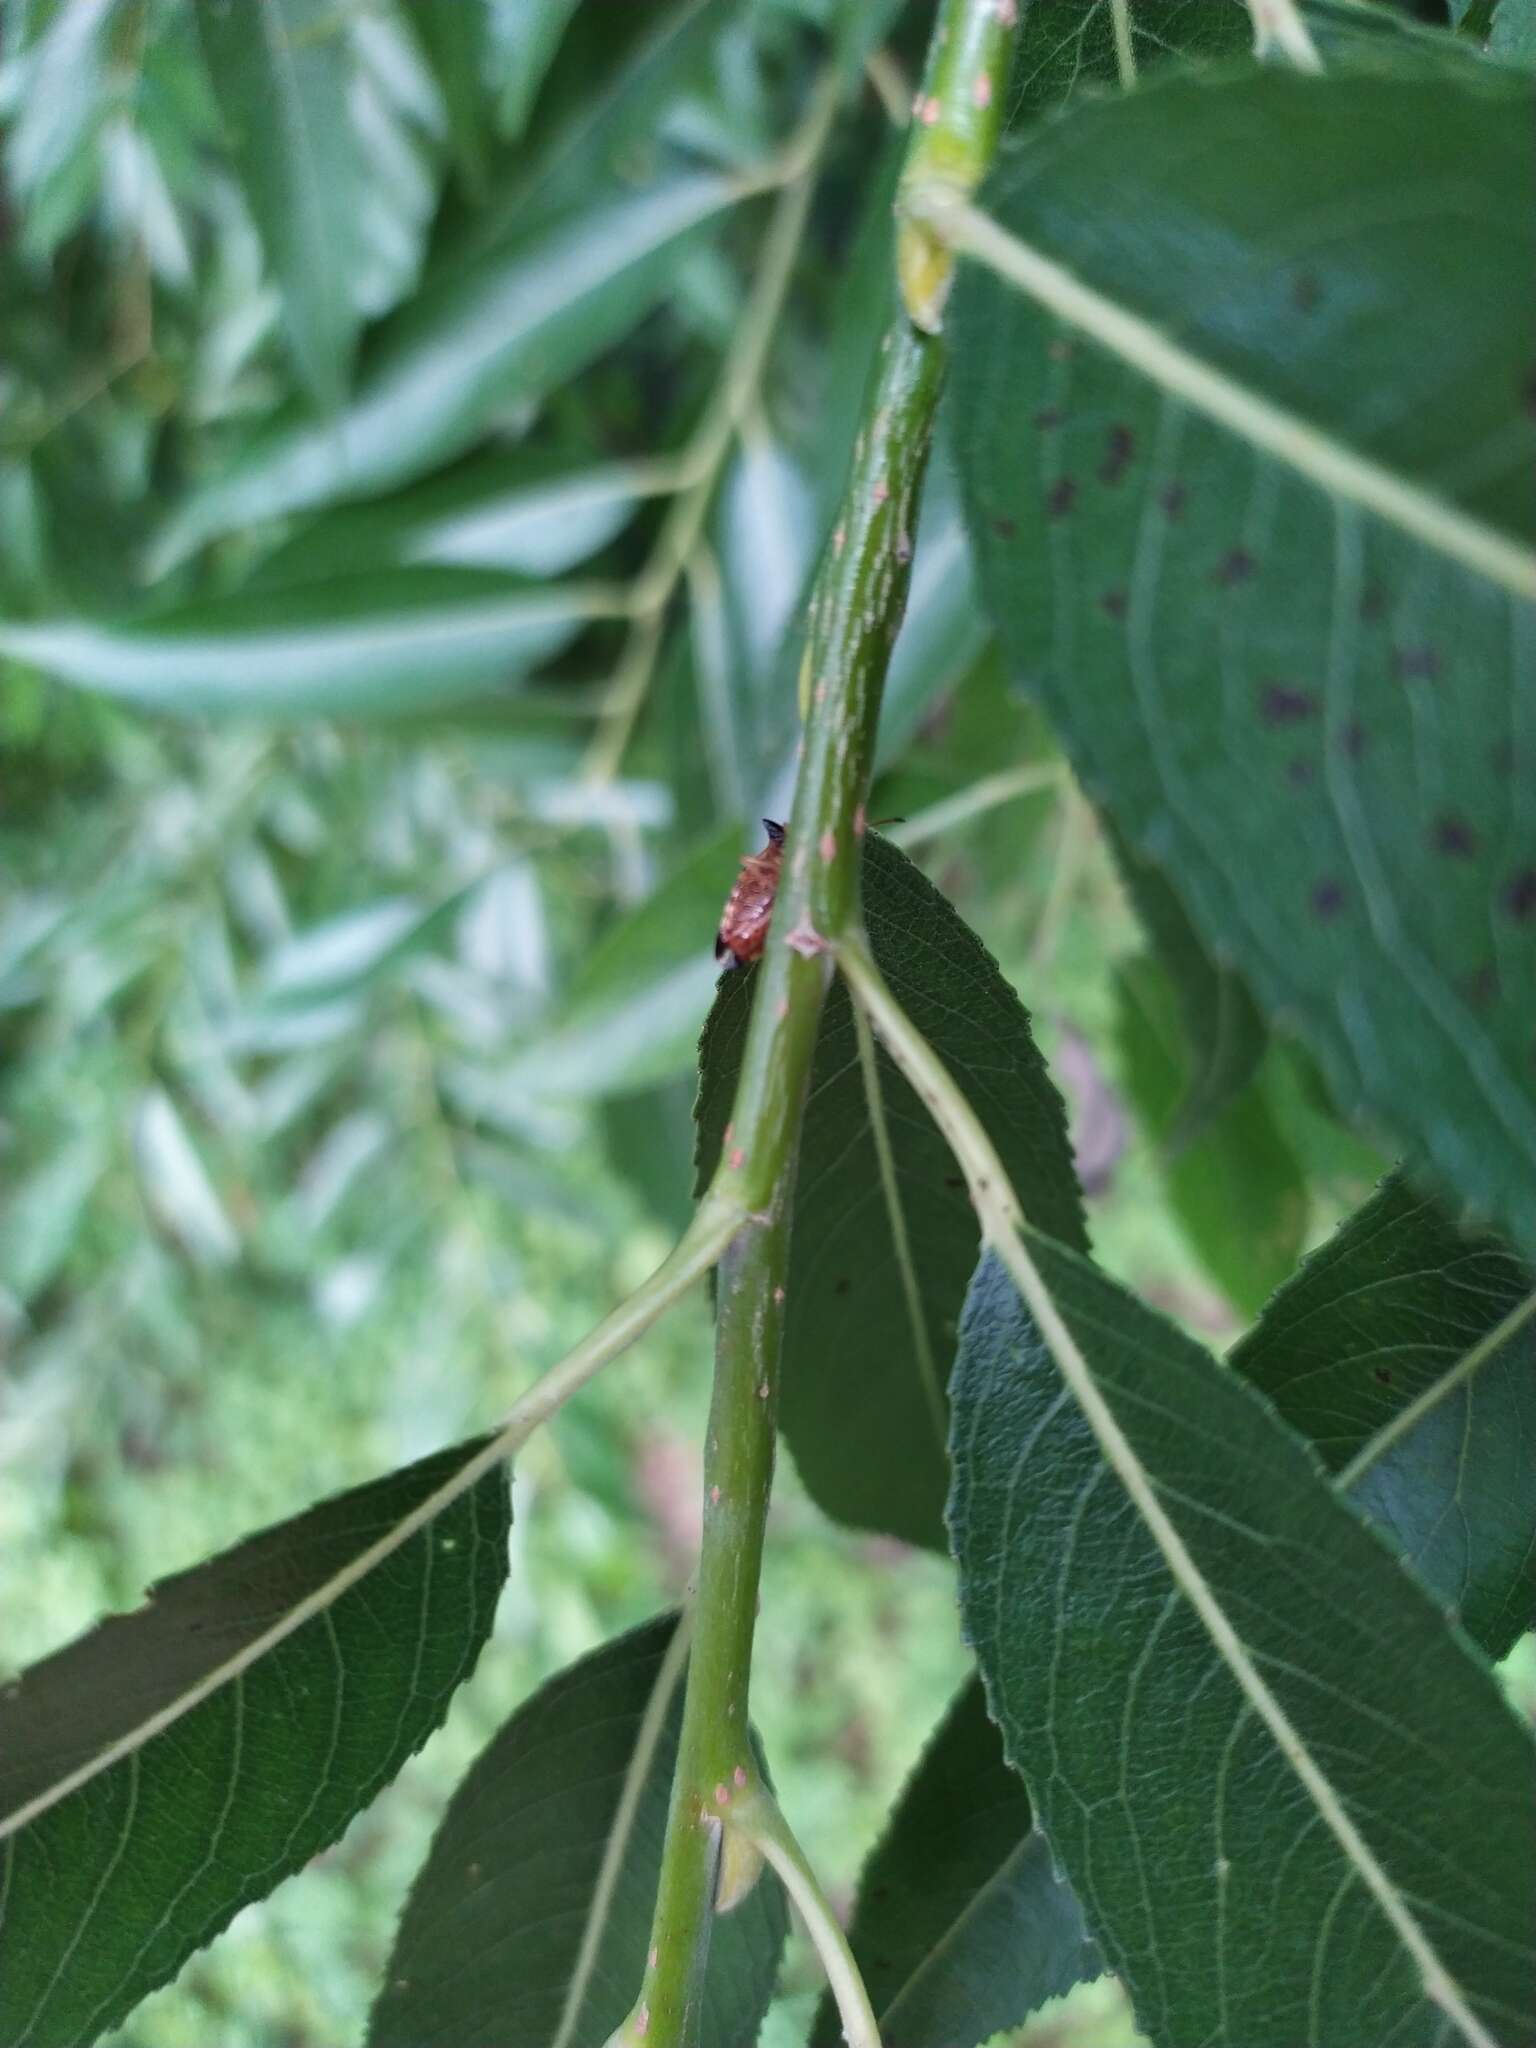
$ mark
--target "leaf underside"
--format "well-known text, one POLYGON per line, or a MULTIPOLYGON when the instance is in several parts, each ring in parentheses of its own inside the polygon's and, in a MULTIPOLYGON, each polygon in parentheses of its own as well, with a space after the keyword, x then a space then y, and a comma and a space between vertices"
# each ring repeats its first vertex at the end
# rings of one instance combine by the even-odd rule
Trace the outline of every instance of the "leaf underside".
MULTIPOLYGON (((1265 1009, 1291 1020, 1322 1057, 1337 1096, 1397 1133, 1464 1200, 1532 1245, 1536 1219, 1536 606, 1507 587, 1166 397, 1149 373, 1062 328, 1007 282, 971 267, 958 290, 953 325, 957 440, 983 589, 1013 667, 1044 700, 1088 786, 1139 850, 1167 871, 1206 943, 1231 956, 1265 1009)), ((1156 83, 1035 130, 984 194, 985 207, 1012 233, 1254 394, 1504 540, 1536 537, 1528 277, 1536 270, 1536 215, 1510 199, 1536 177, 1536 98, 1519 75, 1459 61, 1314 80, 1281 72, 1156 83)))

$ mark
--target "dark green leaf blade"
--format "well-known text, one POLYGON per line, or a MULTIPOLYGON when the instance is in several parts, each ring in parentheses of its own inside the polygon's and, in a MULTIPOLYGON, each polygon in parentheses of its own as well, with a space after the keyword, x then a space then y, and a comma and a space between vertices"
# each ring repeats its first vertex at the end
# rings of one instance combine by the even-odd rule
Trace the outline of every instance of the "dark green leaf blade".
POLYGON ((344 389, 361 318, 352 287, 365 255, 358 231, 363 170, 349 103, 351 65, 345 18, 326 0, 208 0, 193 11, 216 97, 225 118, 231 154, 279 289, 294 359, 311 394, 327 406, 338 403, 344 389))
POLYGON ((1499 1240, 1461 1233, 1435 1204, 1395 1174, 1279 1292, 1230 1355, 1230 1365, 1263 1391, 1286 1421, 1314 1444, 1330 1472, 1344 1473, 1381 1432, 1397 1430, 1416 1403, 1430 1402, 1427 1412, 1351 1481, 1352 1496, 1491 1658, 1501 1658, 1536 1614, 1536 1320, 1508 1338, 1463 1382, 1456 1370, 1532 1294, 1532 1274, 1499 1240))
MULTIPOLYGON (((974 1678, 960 1691, 897 1802, 885 1834, 865 1865, 849 1939, 885 2038, 906 2048, 971 2048, 1019 2022, 1044 2000, 1062 1995, 1097 1966, 1076 1898, 1054 1872, 1048 1843, 1034 1827, 1027 1791, 1004 1759, 1000 1735, 987 1714, 982 1684, 974 1678)), ((818 2011, 810 2048, 838 2048, 844 2038, 834 2004, 827 1996, 818 2011)))
POLYGON ((224 1668, 349 1568, 481 1450, 479 1441, 444 1452, 320 1504, 157 1586, 143 1609, 110 1620, 17 1679, 0 1698, 0 2036, 12 2048, 84 2048, 255 1900, 336 1838, 437 1726, 484 1644, 506 1572, 510 1501, 504 1470, 494 1470, 236 1674, 224 1668))
POLYGON ((414 714, 501 692, 535 664, 567 644, 590 621, 592 605, 581 589, 540 589, 491 572, 435 566, 413 566, 195 602, 142 619, 117 623, 78 618, 0 627, 0 649, 65 681, 164 712, 261 718, 367 718, 414 714))
POLYGON ((216 534, 336 500, 354 498, 402 484, 469 447, 496 410, 541 395, 575 374, 638 321, 667 290, 685 242, 740 196, 740 187, 714 174, 683 173, 638 192, 622 192, 513 244, 427 277, 408 306, 382 326, 365 372, 345 408, 323 421, 298 416, 277 425, 227 472, 194 491, 168 524, 155 550, 158 566, 174 562, 216 534))
MULTIPOLYGON (((796 1190, 783 1356, 782 1427, 807 1487, 822 1508, 837 1519, 938 1548, 943 1545, 942 1508, 948 1485, 944 1400, 958 1317, 979 1241, 974 1212, 946 1143, 883 1050, 877 1053, 881 1092, 919 1300, 927 1356, 914 1331, 885 1197, 849 1000, 841 986, 833 986, 818 1038, 796 1190)), ((981 944, 910 859, 873 834, 864 847, 863 889, 869 936, 883 973, 985 1123, 1033 1222, 1079 1248, 1086 1236, 1061 1099, 1032 1041, 1027 1014, 981 944)), ((697 1185, 708 1183, 731 1109, 755 980, 752 971, 724 976, 701 1042, 697 1185)))
POLYGON ((1328 1484, 1313 1455, 1243 1381, 1073 1253, 1031 1236, 1030 1250, 1133 1466, 1184 1553, 1185 1587, 1062 1381, 996 1256, 983 1259, 968 1301, 955 1377, 955 1488, 950 1515, 966 1620, 1006 1746, 1109 1961, 1130 1987, 1142 2027, 1157 2041, 1222 2048, 1342 2048, 1472 2040, 1525 2048, 1536 1954, 1536 1781, 1531 1744, 1471 1648, 1446 1628, 1436 1604, 1328 1484), (1197 1585, 1230 1635, 1220 1644, 1189 1595, 1197 1585), (1284 1718, 1288 1746, 1257 1708, 1260 1695, 1284 1718), (1439 1971, 1440 2005, 1426 1992, 1425 1971, 1439 1971))
POLYGON ((1167 870, 1207 944, 1227 948, 1266 1011, 1285 1010, 1321 1057, 1343 1106, 1368 1109, 1432 1163, 1457 1194, 1529 1241, 1536 1233, 1536 1077, 1528 1025, 1536 1000, 1536 826, 1520 795, 1536 776, 1536 605, 1516 592, 1535 524, 1528 318, 1510 281, 1536 264, 1530 214, 1498 197, 1536 176, 1536 101, 1521 78, 1459 59, 1446 69, 1156 83, 1120 102, 1091 104, 1031 137, 989 196, 1002 221, 1121 309, 1156 324, 1250 399, 1274 406, 1410 494, 1425 537, 1310 480, 1300 435, 1287 462, 1171 401, 1143 369, 1059 331, 1016 292, 978 273, 964 283, 956 312, 958 435, 982 582, 1014 667, 1040 691, 1089 785, 1131 840, 1167 870), (1322 225, 1344 189, 1355 209, 1336 233, 1322 225))
POLYGON ((1111 822, 1106 830, 1118 869, 1160 964, 1177 994, 1188 1066, 1185 1092, 1165 1136, 1174 1150, 1196 1137, 1204 1124, 1243 1091, 1255 1075, 1268 1041, 1264 1020, 1239 974, 1207 951, 1165 874, 1128 844, 1111 822))
POLYGON ((1157 961, 1145 957, 1126 961, 1116 974, 1117 1035, 1123 1077, 1140 1123, 1158 1149, 1167 1195, 1193 1250, 1214 1281, 1246 1318, 1257 1314, 1272 1291, 1291 1276, 1304 1245, 1309 1205, 1307 1180, 1260 1086, 1252 1080, 1203 1120, 1196 1137, 1181 1136, 1195 1084, 1188 1077, 1173 993, 1157 961))
MULTIPOLYGON (((1009 128, 1040 117, 1087 90, 1121 88, 1112 9, 1096 0, 1031 0, 1023 15, 1010 93, 1009 128)), ((1196 61, 1239 56, 1252 45, 1252 23, 1241 0, 1140 0, 1130 0, 1131 43, 1139 75, 1173 58, 1196 61)))
MULTIPOLYGON (((511 1718, 470 1770, 454 1798, 408 1901, 368 2038, 372 2048, 482 2048, 490 2041, 535 2048, 600 2048, 631 2007, 644 1973, 682 1707, 680 1672, 664 1669, 676 1622, 670 1615, 620 1637, 555 1676, 511 1718), (645 1721, 660 1680, 674 1682, 670 1708, 654 1727, 645 1721), (605 1855, 615 1840, 620 1848, 612 1890, 604 1897, 601 1880, 605 1855), (620 1810, 632 1772, 639 1786, 632 1813, 620 1810), (569 2032, 561 2028, 568 2002, 575 1999, 569 2032)), ((745 2048, 754 2041, 772 1991, 788 1921, 781 1885, 766 1871, 748 1898, 713 1926, 704 2000, 703 2039, 722 2048, 745 2048)))

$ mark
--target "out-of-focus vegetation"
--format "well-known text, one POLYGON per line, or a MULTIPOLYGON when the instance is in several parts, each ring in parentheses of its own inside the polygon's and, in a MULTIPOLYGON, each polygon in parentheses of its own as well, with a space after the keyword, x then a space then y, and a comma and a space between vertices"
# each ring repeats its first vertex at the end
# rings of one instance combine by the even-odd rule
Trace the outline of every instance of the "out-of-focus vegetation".
MULTIPOLYGON (((869 351, 887 307, 888 105, 908 81, 931 10, 787 0, 640 8, 515 0, 272 0, 291 78, 217 0, 9 0, 0 14, 0 608, 0 1677, 243 1532, 485 1426, 658 1258, 689 1202, 693 1044, 710 995, 715 911, 758 812, 781 804, 795 728, 791 628, 841 480, 869 351), (745 366, 739 341, 763 258, 764 195, 817 65, 858 66, 891 33, 835 130, 790 295, 745 366), (675 571, 662 610, 626 621, 602 598, 660 561, 675 571), (588 597, 529 625, 530 592, 572 570, 588 597), (718 446, 697 436, 723 386, 736 394, 718 446)), ((1023 993, 1071 1107, 1098 1255, 1138 1289, 1214 1342, 1371 1187, 1380 1160, 1332 1116, 1308 1064, 1276 1046, 1194 1170, 1160 1148, 1184 1085, 1167 990, 1152 985, 1110 849, 989 644, 942 455, 921 532, 875 795, 1023 993), (1218 1201, 1223 1145, 1266 1163, 1240 1231, 1218 1201)), ((552 1670, 677 1597, 691 1568, 710 1339, 702 1296, 558 1419, 517 1464, 513 1572, 490 1645, 441 1732, 336 1848, 239 1921, 114 2037, 125 2048, 324 2048, 357 2041, 403 1894, 453 1783, 511 1706, 552 1670)), ((758 1647, 758 1709, 783 1798, 815 1863, 845 1898, 892 1795, 964 1668, 948 1565, 826 1524, 784 1470, 776 1500, 758 1647)), ((1098 1983, 1019 2034, 1033 2048, 1121 2048, 1133 2038, 1119 1994, 1098 1983)), ((818 1982, 797 1946, 765 2041, 798 2039, 818 1982)))

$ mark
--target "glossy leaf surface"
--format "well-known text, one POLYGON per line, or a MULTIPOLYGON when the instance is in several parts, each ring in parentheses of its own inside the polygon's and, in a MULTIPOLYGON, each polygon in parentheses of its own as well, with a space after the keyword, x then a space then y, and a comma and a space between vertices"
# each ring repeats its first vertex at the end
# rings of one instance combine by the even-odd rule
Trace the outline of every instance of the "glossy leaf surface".
POLYGON ((1502 1658, 1536 1614, 1536 1317, 1464 1373, 1463 1364, 1532 1294, 1532 1274, 1500 1241, 1459 1231, 1435 1204, 1394 1174, 1274 1298, 1230 1356, 1230 1364, 1266 1394, 1283 1418, 1313 1443, 1330 1471, 1343 1475, 1378 1441, 1382 1449, 1350 1483, 1353 1498, 1492 1658, 1502 1658))
POLYGON ((1536 1756, 1488 1671, 1269 1407, 1238 1377, 1076 1255, 1033 1237, 1029 1248, 1103 1403, 1127 1470, 1162 1520, 1160 1533, 1109 1462, 995 1256, 983 1260, 968 1300, 955 1379, 955 1488, 950 1514, 966 1623, 1012 1760, 1111 1965, 1123 1976, 1153 2041, 1227 2048, 1358 2048, 1361 2042, 1525 2044, 1536 1949, 1536 1756))
MULTIPOLYGON (((975 1215, 952 1156, 925 1109, 882 1051, 875 1056, 920 1317, 914 1324, 885 1194, 850 1003, 834 985, 821 1023, 797 1179, 784 1343, 782 1426, 806 1485, 821 1506, 838 1519, 939 1548, 943 1542, 941 1511, 948 1484, 945 1395, 960 1308, 979 1244, 975 1215)), ((1009 1167, 1027 1212, 1040 1227, 1079 1247, 1087 1242, 1061 1100, 1032 1041, 1027 1014, 980 942, 910 860, 873 834, 865 843, 863 888, 867 926, 877 959, 903 1005, 971 1101, 1009 1167)), ((697 1159, 700 1187, 713 1169, 734 1095, 755 980, 750 971, 724 976, 702 1040, 697 1159)))
POLYGON ((1176 342, 1180 360, 1218 372, 1236 396, 1229 426, 1170 398, 1146 328, 1108 348, 1061 328, 1015 287, 973 268, 954 314, 958 439, 983 587, 1015 670, 1046 702, 1087 784, 1138 848, 1166 870, 1207 945, 1226 949, 1266 1010, 1285 1012, 1322 1057, 1342 1108, 1368 1111, 1433 1164, 1450 1188, 1529 1242, 1536 1238, 1536 823, 1522 793, 1536 782, 1536 604, 1519 589, 1536 586, 1529 322, 1516 283, 1536 265, 1531 211, 1505 203, 1536 174, 1536 99, 1518 75, 1457 59, 1443 69, 1163 82, 1033 132, 986 194, 986 206, 1025 245, 1176 342), (1254 439, 1263 407, 1287 418, 1284 459, 1254 439), (1343 496, 1319 479, 1348 476, 1343 496))
POLYGON ((438 1455, 320 1504, 157 1586, 144 1608, 112 1619, 26 1673, 0 1696, 0 2030, 8 2048, 84 2048, 255 1900, 337 1838, 435 1728, 481 1651, 506 1572, 510 1507, 505 1473, 494 1471, 370 1569, 365 1554, 481 1448, 477 1442, 438 1455), (278 1642, 267 1638, 311 1598, 317 1607, 278 1642))
MULTIPOLYGON (((668 1616, 610 1642, 554 1677, 516 1713, 477 1760, 455 1795, 405 1909, 369 2036, 370 2048, 477 2048, 500 2041, 534 2048, 601 2048, 632 2005, 643 1977, 682 1709, 681 1673, 663 1667, 676 1623, 668 1616), (673 1688, 666 1712, 646 1718, 664 1678, 673 1688)), ((746 2048, 754 2041, 773 1987, 788 1922, 782 1890, 769 1873, 740 1906, 713 1926, 704 1999, 703 2038, 724 2048, 746 2048)))

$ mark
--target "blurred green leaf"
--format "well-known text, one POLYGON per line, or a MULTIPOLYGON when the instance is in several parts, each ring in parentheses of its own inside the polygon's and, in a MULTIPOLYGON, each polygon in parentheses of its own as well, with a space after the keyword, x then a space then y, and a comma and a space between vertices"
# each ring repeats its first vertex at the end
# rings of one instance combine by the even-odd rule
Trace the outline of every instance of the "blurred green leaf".
POLYGON ((1470 1375, 1463 1362, 1532 1296, 1532 1273, 1496 1239, 1462 1233, 1428 1200, 1395 1174, 1278 1293, 1228 1361, 1265 1394, 1288 1423, 1313 1443, 1330 1471, 1343 1476, 1352 1497, 1492 1659, 1501 1659, 1536 1616, 1536 1466, 1528 1452, 1536 1427, 1536 1320, 1485 1354, 1470 1375))
POLYGON ((1030 1251, 1105 1409, 1097 1433, 1067 1388, 995 1253, 983 1258, 967 1302, 954 1383, 956 1484, 950 1512, 966 1624, 1012 1761, 1110 1964, 1122 1977, 1153 2040, 1236 2048, 1296 2048, 1296 2042, 1483 2039, 1512 2047, 1524 2037, 1536 1951, 1536 1783, 1529 1742, 1486 1668, 1253 1388, 1075 1254, 1031 1233, 1030 1251))
POLYGON ((297 366, 312 395, 326 407, 339 406, 346 386, 361 318, 355 283, 361 260, 359 224, 363 198, 363 164, 350 110, 354 66, 346 16, 329 0, 205 0, 194 11, 212 81, 226 123, 231 153, 282 295, 284 315, 297 366))
POLYGON ((712 956, 713 935, 740 856, 739 831, 731 825, 699 845, 649 897, 610 927, 582 962, 561 1012, 533 1044, 493 1069, 457 1062, 444 1070, 444 1084, 462 1111, 498 1122, 498 1105, 527 1096, 602 1098, 656 1085, 690 1069, 719 968, 712 956))
POLYGON ((68 1257, 81 1215, 106 1166, 106 1157, 100 1136, 82 1135, 15 1188, 0 1207, 0 1284, 25 1306, 47 1287, 68 1257))
MULTIPOLYGON (((947 1143, 883 1050, 875 1053, 920 1322, 914 1323, 883 1184, 849 1000, 835 983, 821 1022, 797 1177, 783 1353, 782 1427, 807 1488, 824 1511, 842 1521, 936 1548, 944 1547, 942 1509, 949 1482, 946 1392, 959 1312, 978 1247, 977 1219, 947 1143)), ((1028 1015, 979 941, 914 863, 873 833, 865 841, 863 884, 867 927, 881 971, 981 1118, 1007 1164, 1029 1215, 1076 1247, 1087 1243, 1062 1102, 1034 1044, 1028 1015)), ((750 970, 724 977, 701 1042, 696 1188, 705 1187, 719 1157, 738 1077, 757 973, 750 970)))
POLYGON ((46 259, 75 227, 94 199, 101 167, 96 142, 110 103, 110 30, 116 0, 61 0, 49 9, 33 8, 14 25, 8 18, 4 68, 0 72, 0 119, 5 120, 4 157, 8 186, 25 209, 21 247, 31 258, 46 259))
POLYGON ((510 1503, 505 1472, 494 1471, 378 1562, 369 1553, 481 1448, 478 1442, 442 1453, 320 1504, 155 1587, 145 1607, 107 1621, 0 1692, 0 2039, 55 2048, 85 2048, 234 1917, 337 1838, 435 1728, 484 1644, 506 1569, 510 1503))
POLYGON ((194 602, 122 624, 81 619, 0 626, 0 650, 65 681, 164 712, 266 718, 372 718, 427 711, 506 690, 533 666, 571 641, 593 617, 592 598, 578 588, 543 590, 488 572, 418 565, 194 602))
POLYGON ((1489 52, 1494 56, 1527 64, 1536 63, 1536 0, 1498 0, 1489 40, 1489 52))
MULTIPOLYGON (((1001 1735, 988 1716, 982 1684, 973 1678, 957 1696, 897 1800, 885 1832, 863 1868, 849 1939, 885 2039, 904 2048, 976 2048, 1096 1970, 1096 1959, 1079 1904, 1054 1871, 1050 1846, 1033 1824, 1028 1793, 1004 1758, 1001 1735)), ((825 1995, 818 2009, 810 2048, 839 2048, 844 2039, 835 2004, 825 1995)))
POLYGON ((497 90, 496 123, 503 136, 511 140, 522 133, 534 105, 540 82, 554 57, 561 38, 577 8, 577 0, 490 0, 491 25, 490 36, 494 53, 497 90))
MULTIPOLYGON (((1035 121, 1080 94, 1088 97, 1095 88, 1120 90, 1113 10, 1097 0, 1031 0, 1022 11, 1019 45, 1013 66, 1004 146, 1022 124, 1035 121)), ((1175 60, 1187 63, 1245 55, 1253 45, 1252 21, 1242 0, 1132 0, 1128 10, 1133 54, 1139 75, 1175 60)))
MULTIPOLYGON (((459 1787, 407 1902, 368 2037, 372 2048, 480 2048, 491 2040, 538 2048, 601 2048, 629 2010, 643 1980, 682 1709, 681 1669, 666 1657, 677 1624, 669 1615, 606 1644, 547 1682, 489 1744, 459 1787), (612 1850, 617 1858, 608 1888, 603 1858, 612 1850)), ((767 1872, 746 1901, 714 1923, 703 1995, 703 2039, 722 2048, 749 2048, 771 1996, 787 1925, 782 1889, 767 1872)))
POLYGON ((623 530, 640 501, 656 488, 660 473, 644 464, 617 464, 577 468, 540 464, 522 456, 487 455, 416 487, 357 506, 339 508, 304 526, 260 566, 260 581, 274 586, 346 572, 376 569, 388 562, 496 569, 538 579, 556 576, 597 552, 623 530))
POLYGON ((1073 338, 998 278, 968 273, 955 306, 957 421, 982 584, 1015 671, 1042 695, 1088 787, 1134 844, 1164 869, 1207 945, 1227 949, 1266 1012, 1285 1011, 1321 1059, 1345 1111, 1365 1108, 1433 1164, 1449 1187, 1529 1243, 1536 1234, 1536 1076, 1529 1035, 1536 994, 1536 844, 1520 801, 1536 767, 1516 705, 1532 690, 1535 606, 1517 591, 1533 522, 1529 325, 1508 280, 1536 266, 1530 214, 1487 197, 1523 188, 1536 169, 1536 102, 1525 79, 1456 58, 1443 67, 1331 75, 1326 85, 1277 69, 1220 86, 1167 80, 1037 129, 989 190, 997 218, 1116 307, 1179 335, 1178 348, 1228 379, 1250 422, 1274 406, 1296 423, 1287 461, 1170 399, 1142 362, 1073 338), (1310 448, 1364 457, 1425 512, 1425 538, 1312 480, 1310 448), (1358 200, 1347 233, 1308 231, 1347 188, 1358 200))
POLYGON ((178 1109, 164 1089, 150 1089, 138 1109, 133 1136, 135 1159, 146 1205, 156 1220, 193 1260, 209 1266, 227 1265, 238 1257, 241 1239, 178 1109))
POLYGON ((426 53, 443 100, 454 157, 461 177, 477 197, 483 191, 488 120, 488 49, 492 0, 420 0, 408 10, 407 21, 426 53))
POLYGON ((1162 870, 1139 854, 1115 828, 1112 819, 1105 822, 1116 865, 1162 969, 1176 994, 1183 1031, 1183 1064, 1188 1070, 1186 1091, 1171 1124, 1162 1116, 1159 1138, 1173 1153, 1201 1133, 1205 1125, 1248 1086, 1260 1065, 1268 1039, 1267 1027, 1239 974, 1209 954, 1162 870))
POLYGON ((1180 1131, 1194 1087, 1172 986, 1155 959, 1144 957, 1123 963, 1116 976, 1118 1045, 1125 1082, 1141 1125, 1159 1151, 1165 1189, 1193 1250, 1214 1281, 1246 1318, 1255 1315, 1273 1290, 1292 1275, 1305 1240, 1310 1197, 1305 1176, 1274 1116, 1263 1088, 1252 1079, 1203 1122, 1196 1137, 1181 1140, 1180 1131))
POLYGON ((567 380, 632 327, 665 293, 688 239, 741 196, 740 186, 712 174, 682 174, 640 191, 621 193, 514 246, 430 273, 408 305, 382 326, 353 396, 335 416, 321 421, 295 417, 276 424, 228 469, 192 491, 160 535, 154 554, 162 569, 217 534, 303 509, 393 488, 467 449, 496 415, 567 380))
POLYGON ((609 1095, 602 1105, 602 1119, 609 1157, 617 1171, 635 1188, 657 1220, 675 1236, 680 1236, 693 1216, 691 1118, 694 1089, 691 1079, 679 1078, 648 1089, 609 1095))

